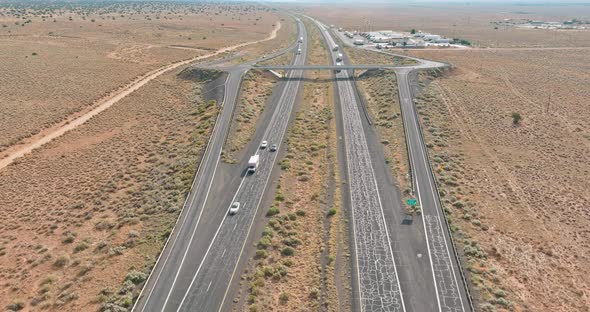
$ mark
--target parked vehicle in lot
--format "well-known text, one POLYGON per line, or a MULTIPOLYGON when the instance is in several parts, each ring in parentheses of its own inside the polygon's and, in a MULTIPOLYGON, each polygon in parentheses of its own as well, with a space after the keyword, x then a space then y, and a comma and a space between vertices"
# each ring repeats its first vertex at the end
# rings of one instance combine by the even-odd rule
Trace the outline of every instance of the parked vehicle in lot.
POLYGON ((265 140, 264 139, 261 143, 260 147, 261 149, 265 149, 268 145, 268 142, 265 140))
POLYGON ((278 147, 277 144, 272 144, 270 147, 270 151, 273 152, 275 152, 276 151, 278 147))
POLYGON ((248 172, 250 173, 254 173, 256 170, 259 163, 259 155, 254 155, 250 157, 248 164, 248 172))
POLYGON ((230 206, 229 213, 231 215, 233 215, 237 213, 240 207, 240 202, 235 202, 230 206))

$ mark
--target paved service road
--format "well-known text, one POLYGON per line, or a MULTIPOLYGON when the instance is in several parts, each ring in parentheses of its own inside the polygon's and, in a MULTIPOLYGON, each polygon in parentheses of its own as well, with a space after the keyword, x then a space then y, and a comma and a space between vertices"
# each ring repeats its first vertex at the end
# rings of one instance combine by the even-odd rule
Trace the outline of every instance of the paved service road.
MULTIPOLYGON (((238 97, 242 76, 257 60, 243 66, 237 66, 230 69, 225 88, 224 102, 193 185, 185 203, 185 208, 147 283, 135 306, 133 311, 217 311, 222 309, 229 287, 234 279, 235 269, 244 248, 251 227, 277 154, 265 150, 260 152, 260 164, 255 175, 245 175, 246 164, 236 174, 239 179, 235 187, 216 174, 218 168, 220 156, 238 97), (238 214, 230 216, 226 214, 233 199, 242 203, 238 214)), ((266 130, 265 139, 272 143, 280 144, 285 133, 290 115, 300 83, 299 78, 285 83, 281 96, 266 130)), ((295 64, 305 63, 306 44, 302 43, 302 54, 295 57, 295 64)), ((301 77, 301 71, 289 71, 288 76, 295 78, 301 77)), ((307 37, 303 24, 299 22, 299 36, 307 37)))
POLYGON ((432 264, 433 275, 436 288, 439 311, 471 311, 467 301, 466 291, 461 279, 457 260, 454 256, 447 225, 439 203, 438 193, 430 167, 418 120, 408 79, 408 75, 411 70, 396 70, 401 104, 413 177, 415 191, 422 210, 422 216, 428 244, 430 260, 432 264))

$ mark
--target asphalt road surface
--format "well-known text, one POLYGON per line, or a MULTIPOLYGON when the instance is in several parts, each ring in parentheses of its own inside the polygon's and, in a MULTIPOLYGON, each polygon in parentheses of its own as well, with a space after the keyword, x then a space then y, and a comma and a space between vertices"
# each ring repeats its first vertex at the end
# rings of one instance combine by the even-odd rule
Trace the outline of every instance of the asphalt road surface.
MULTIPOLYGON (((230 286, 234 280, 237 266, 243 251, 271 173, 277 154, 266 150, 257 151, 260 156, 260 164, 255 174, 246 174, 246 163, 235 173, 233 178, 228 178, 217 173, 221 151, 229 128, 239 92, 242 76, 251 65, 260 59, 247 64, 230 68, 225 90, 224 103, 189 195, 177 224, 137 302, 134 311, 217 311, 222 309, 230 286), (238 201, 242 204, 240 210, 236 215, 227 215, 229 205, 234 201, 238 201)), ((284 83, 278 102, 270 106, 275 109, 272 117, 268 123, 263 137, 271 144, 276 143, 280 147, 300 85, 299 79, 294 79, 284 83)), ((304 65, 307 46, 305 42, 301 44, 302 54, 295 56, 294 65, 304 65)), ((289 71, 288 76, 292 78, 300 78, 302 71, 289 71)), ((302 23, 299 23, 299 36, 307 37, 302 23)))
MULTIPOLYGON (((338 91, 342 120, 349 185, 350 202, 351 208, 355 257, 353 266, 356 270, 357 286, 355 298, 357 295, 361 311, 405 311, 405 308, 388 228, 385 219, 383 207, 364 129, 354 88, 348 72, 344 70, 336 74, 336 87, 338 91)), ((327 42, 328 49, 333 50, 336 44, 324 25, 315 21, 327 42)))
POLYGON ((414 189, 422 211, 422 219, 427 238, 429 255, 432 266, 433 276, 436 287, 439 311, 471 311, 467 299, 466 291, 461 279, 456 257, 454 256, 447 225, 443 215, 434 179, 430 166, 413 100, 408 77, 411 70, 396 69, 398 83, 400 102, 402 109, 411 166, 413 174, 414 189))
MULTIPOLYGON (((367 112, 353 103, 358 100, 353 83, 344 79, 337 79, 345 144, 352 211, 353 231, 356 254, 357 282, 357 294, 361 311, 470 311, 465 287, 462 283, 458 264, 453 252, 447 225, 441 210, 438 194, 431 171, 413 102, 408 75, 418 69, 441 67, 446 64, 413 58, 419 63, 413 66, 395 67, 407 138, 415 191, 424 216, 414 218, 409 227, 403 228, 406 220, 400 221, 400 209, 391 201, 401 202, 387 190, 388 178, 383 172, 390 169, 383 165, 376 145, 380 144, 367 121, 367 112), (374 159, 372 165, 368 160, 367 153, 374 159), (372 201, 362 196, 372 196, 372 201), (423 228, 415 227, 422 222, 423 228), (394 289, 396 281, 399 289, 394 289)), ((325 25, 317 22, 331 50, 336 45, 325 25)), ((344 69, 336 78, 345 78, 349 75, 344 69)))

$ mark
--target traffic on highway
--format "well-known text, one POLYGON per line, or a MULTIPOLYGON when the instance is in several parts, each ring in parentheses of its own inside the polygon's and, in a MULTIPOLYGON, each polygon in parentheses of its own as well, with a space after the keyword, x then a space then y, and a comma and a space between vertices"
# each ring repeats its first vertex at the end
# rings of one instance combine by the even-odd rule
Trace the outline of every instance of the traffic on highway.
MULTIPOLYGON (((344 193, 349 197, 344 201, 350 208, 353 285, 353 311, 470 311, 468 295, 445 220, 441 215, 438 195, 429 166, 413 104, 407 76, 417 69, 445 66, 443 64, 417 59, 418 65, 401 67, 382 65, 351 65, 342 47, 337 44, 327 26, 309 17, 304 17, 311 19, 322 35, 330 54, 331 64, 306 66, 308 46, 305 25, 297 17, 298 39, 286 50, 292 52, 293 58, 290 65, 256 66, 259 60, 223 68, 228 74, 225 85, 224 102, 205 154, 182 213, 135 306, 133 311, 227 311, 237 288, 236 283, 246 261, 247 246, 253 242, 252 229, 262 218, 261 202, 269 188, 281 146, 301 89, 304 70, 327 69, 334 71, 336 100, 340 117, 338 130, 343 144, 347 184, 344 193), (382 153, 371 151, 379 144, 363 111, 363 105, 349 69, 396 69, 416 195, 423 209, 423 228, 399 229, 402 207, 397 191, 391 192, 381 166, 384 161, 382 153), (247 149, 252 153, 244 158, 239 172, 218 171, 221 152, 239 95, 239 88, 243 74, 253 66, 262 69, 287 69, 274 101, 269 104, 270 113, 247 149), (423 254, 429 255, 424 258, 414 256, 423 254)), ((265 60, 287 52, 282 51, 260 59, 265 60)))

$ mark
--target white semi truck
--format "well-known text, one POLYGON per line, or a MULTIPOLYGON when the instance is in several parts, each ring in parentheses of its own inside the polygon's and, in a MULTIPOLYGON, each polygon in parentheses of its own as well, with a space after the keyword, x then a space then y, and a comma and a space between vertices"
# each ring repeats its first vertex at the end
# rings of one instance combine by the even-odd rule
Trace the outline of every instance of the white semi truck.
POLYGON ((250 173, 254 173, 256 170, 258 166, 259 162, 259 155, 255 155, 251 156, 248 162, 248 172, 250 173))

